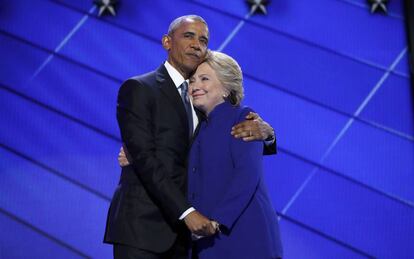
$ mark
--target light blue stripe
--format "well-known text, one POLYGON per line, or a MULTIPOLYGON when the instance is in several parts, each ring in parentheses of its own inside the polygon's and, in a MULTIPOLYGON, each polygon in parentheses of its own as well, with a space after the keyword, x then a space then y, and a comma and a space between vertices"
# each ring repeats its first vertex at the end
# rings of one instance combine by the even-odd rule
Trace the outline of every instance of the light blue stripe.
POLYGON ((318 170, 318 167, 315 167, 311 172, 309 175, 301 185, 285 206, 282 211, 282 214, 286 214, 286 213, 296 200, 310 181, 314 176, 318 170))
POLYGON ((235 36, 244 25, 246 20, 247 20, 251 17, 252 13, 253 12, 249 12, 249 13, 245 15, 244 19, 240 21, 237 25, 232 31, 226 38, 224 41, 217 50, 218 51, 223 51, 223 50, 235 36))
MULTIPOLYGON (((360 114, 383 84, 389 76, 391 72, 397 65, 403 57, 407 51, 407 47, 403 49, 377 83, 355 112, 353 117, 357 117, 360 114)), ((314 167, 311 172, 289 201, 282 211, 285 214, 297 199, 311 180, 315 175, 319 167, 314 167)), ((327 157, 347 131, 355 120, 354 118, 350 118, 342 129, 322 156, 318 164, 322 164, 327 157)))
POLYGON ((409 141, 414 141, 414 136, 411 135, 397 130, 386 126, 375 122, 374 121, 362 120, 366 123, 374 127, 380 128, 381 129, 391 134, 394 134, 409 141))
POLYGON ((71 38, 81 27, 87 20, 88 19, 90 14, 91 14, 95 11, 96 7, 95 4, 94 6, 90 8, 88 14, 84 15, 81 19, 74 27, 66 36, 55 49, 53 53, 48 56, 44 61, 36 70, 32 75, 29 80, 30 81, 31 81, 48 65, 53 58, 55 54, 59 52, 67 43, 71 38))
MULTIPOLYGON (((407 51, 407 48, 404 48, 392 64, 383 75, 358 108, 353 115, 355 116, 353 117, 358 117, 366 106, 383 84, 385 81, 389 76, 391 72, 396 66, 403 57, 404 56, 406 51, 407 51)), ((331 144, 320 160, 320 163, 323 163, 326 158, 344 135, 353 123, 355 121, 354 118, 350 118, 337 136, 331 144)))

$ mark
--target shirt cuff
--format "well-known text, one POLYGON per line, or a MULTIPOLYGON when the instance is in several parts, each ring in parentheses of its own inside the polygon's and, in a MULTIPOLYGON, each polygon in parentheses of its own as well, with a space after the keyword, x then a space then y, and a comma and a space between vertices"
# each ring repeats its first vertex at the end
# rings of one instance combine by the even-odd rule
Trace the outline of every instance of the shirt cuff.
POLYGON ((191 207, 188 209, 183 213, 181 215, 179 218, 179 220, 183 220, 187 215, 196 210, 195 209, 194 207, 193 207, 191 207))
POLYGON ((272 145, 275 141, 277 139, 274 138, 270 140, 264 140, 265 147, 266 145, 267 147, 272 145))

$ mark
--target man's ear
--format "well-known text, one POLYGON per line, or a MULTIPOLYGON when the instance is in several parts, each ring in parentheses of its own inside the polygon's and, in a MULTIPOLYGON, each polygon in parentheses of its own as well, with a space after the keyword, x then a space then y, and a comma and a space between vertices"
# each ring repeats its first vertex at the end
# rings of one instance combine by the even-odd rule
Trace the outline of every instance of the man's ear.
POLYGON ((165 34, 162 38, 162 45, 164 49, 168 51, 169 49, 170 51, 171 45, 171 38, 170 36, 166 34, 166 36, 165 34))

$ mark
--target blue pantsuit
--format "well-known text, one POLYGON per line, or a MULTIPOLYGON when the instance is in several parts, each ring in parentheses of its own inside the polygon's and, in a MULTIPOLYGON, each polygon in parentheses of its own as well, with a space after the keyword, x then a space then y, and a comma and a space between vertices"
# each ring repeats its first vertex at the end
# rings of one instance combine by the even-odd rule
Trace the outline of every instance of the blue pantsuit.
POLYGON ((188 173, 188 199, 193 206, 204 215, 220 223, 222 231, 214 236, 201 239, 196 242, 196 249, 200 259, 209 258, 265 259, 282 257, 282 250, 277 219, 275 212, 271 204, 263 179, 262 160, 263 144, 257 141, 253 142, 245 142, 230 135, 231 127, 242 121, 251 110, 246 107, 234 107, 227 101, 216 106, 206 119, 201 122, 198 134, 192 145, 189 158, 188 173))

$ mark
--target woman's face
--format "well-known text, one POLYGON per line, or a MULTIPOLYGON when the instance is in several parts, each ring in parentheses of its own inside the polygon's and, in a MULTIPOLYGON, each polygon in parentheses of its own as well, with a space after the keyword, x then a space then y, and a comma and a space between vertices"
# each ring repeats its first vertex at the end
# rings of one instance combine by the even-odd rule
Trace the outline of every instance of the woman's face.
POLYGON ((199 65, 194 75, 190 79, 189 89, 189 93, 192 99, 193 105, 207 114, 209 114, 213 110, 215 106, 225 101, 224 100, 225 90, 220 81, 219 81, 215 72, 207 63, 203 63, 199 65))

